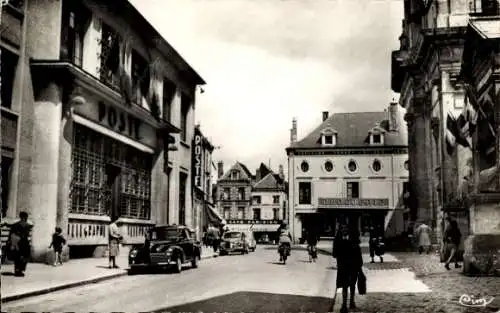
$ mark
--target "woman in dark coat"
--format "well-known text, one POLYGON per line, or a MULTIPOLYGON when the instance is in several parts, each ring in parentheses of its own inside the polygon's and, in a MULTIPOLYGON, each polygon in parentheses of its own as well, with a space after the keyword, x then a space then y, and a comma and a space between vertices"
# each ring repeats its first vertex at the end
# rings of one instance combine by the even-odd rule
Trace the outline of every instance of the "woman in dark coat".
POLYGON ((357 279, 363 263, 360 245, 359 232, 353 227, 349 227, 345 221, 342 221, 334 240, 333 257, 337 259, 337 269, 336 290, 342 287, 342 295, 343 299, 341 313, 348 312, 347 303, 348 289, 350 289, 350 308, 356 308, 354 298, 357 279))
POLYGON ((8 242, 8 247, 10 252, 11 258, 14 260, 15 276, 21 277, 25 276, 24 272, 25 272, 28 260, 30 256, 31 252, 31 248, 30 244, 29 237, 32 227, 28 222, 28 214, 25 212, 20 212, 19 216, 20 220, 11 226, 8 242))
POLYGON ((453 261, 455 262, 455 268, 460 268, 457 259, 458 259, 457 255, 461 240, 461 233, 455 220, 449 220, 449 227, 446 229, 444 237, 445 244, 450 253, 449 259, 445 263, 445 269, 450 270, 449 264, 453 261))

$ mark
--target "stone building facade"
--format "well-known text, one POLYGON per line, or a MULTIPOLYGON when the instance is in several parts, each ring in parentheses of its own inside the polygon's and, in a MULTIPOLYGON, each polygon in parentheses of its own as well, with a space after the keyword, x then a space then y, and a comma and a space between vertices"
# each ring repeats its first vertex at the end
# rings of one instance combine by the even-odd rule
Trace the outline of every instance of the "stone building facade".
POLYGON ((192 182, 193 192, 193 226, 197 236, 198 240, 201 240, 203 229, 209 226, 210 223, 216 223, 222 220, 218 215, 213 204, 212 171, 213 166, 212 155, 215 148, 211 142, 202 133, 199 125, 195 126, 194 136, 192 145, 193 149, 192 182))
POLYGON ((392 53, 392 89, 401 94, 400 103, 407 111, 406 119, 408 123, 411 199, 412 222, 427 222, 434 230, 434 243, 441 243, 442 233, 445 227, 444 218, 450 216, 456 218, 464 238, 469 235, 471 218, 464 196, 464 186, 470 183, 468 179, 471 163, 472 153, 470 149, 471 142, 461 136, 457 128, 462 124, 460 115, 467 108, 466 91, 460 75, 466 38, 468 21, 473 15, 498 15, 498 0, 469 0, 435 1, 407 0, 404 4, 403 30, 400 39, 400 49, 392 53))
MULTIPOLYGON (((13 86, 16 95, 12 103, 12 111, 18 113, 17 146, 7 193, 8 203, 4 216, 14 220, 20 210, 27 211, 34 225, 32 236, 33 258, 40 261, 45 258, 47 243, 56 226, 61 227, 68 241, 70 256, 103 255, 107 242, 107 225, 116 218, 124 236, 124 244, 142 243, 146 229, 155 224, 175 223, 192 225, 191 172, 191 145, 193 136, 196 87, 205 82, 128 1, 115 1, 111 4, 97 0, 31 1, 24 1, 18 63, 13 86)), ((2 47, 12 45, 2 32, 2 47)))
MULTIPOLYGON (((274 238, 275 233, 282 222, 287 220, 286 210, 287 196, 286 188, 287 184, 285 180, 282 165, 277 173, 273 172, 269 167, 262 163, 253 175, 249 170, 247 166, 239 162, 237 162, 218 179, 216 191, 216 206, 220 215, 222 216, 229 229, 238 230, 252 229, 256 235, 257 240, 270 240, 274 238)), ((220 173, 224 173, 222 167, 220 167, 220 173)), ((223 166, 220 162, 218 166, 223 166)))
POLYGON ((362 234, 366 235, 370 225, 381 227, 388 238, 401 234, 406 229, 405 220, 408 220, 405 195, 408 191, 408 158, 406 130, 404 126, 403 114, 396 103, 391 103, 388 110, 379 112, 365 112, 337 113, 329 116, 328 112, 323 112, 321 124, 300 140, 297 140, 297 121, 293 120, 290 146, 286 149, 288 157, 289 193, 288 212, 292 234, 296 241, 304 240, 305 233, 313 231, 322 236, 334 236, 337 219, 341 216, 348 216, 349 222, 356 226, 362 234))

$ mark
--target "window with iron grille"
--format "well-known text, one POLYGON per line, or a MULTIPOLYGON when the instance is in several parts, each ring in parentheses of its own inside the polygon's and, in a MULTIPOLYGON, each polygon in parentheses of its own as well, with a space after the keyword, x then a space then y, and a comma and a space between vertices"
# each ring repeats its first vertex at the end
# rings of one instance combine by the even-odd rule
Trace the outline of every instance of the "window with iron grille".
POLYGON ((150 219, 151 177, 152 159, 150 155, 133 148, 115 140, 104 136, 84 126, 75 125, 73 136, 72 169, 72 178, 70 196, 70 213, 97 215, 109 215, 111 207, 111 187, 107 181, 106 168, 108 164, 115 166, 120 169, 119 178, 121 185, 119 189, 119 215, 122 217, 138 219, 150 219))
POLYGON ((120 59, 119 55, 120 51, 120 37, 118 33, 105 23, 102 23, 102 33, 101 38, 99 42, 101 47, 101 52, 99 56, 100 60, 100 67, 99 72, 101 81, 107 85, 115 89, 119 87, 119 77, 118 72, 120 59))

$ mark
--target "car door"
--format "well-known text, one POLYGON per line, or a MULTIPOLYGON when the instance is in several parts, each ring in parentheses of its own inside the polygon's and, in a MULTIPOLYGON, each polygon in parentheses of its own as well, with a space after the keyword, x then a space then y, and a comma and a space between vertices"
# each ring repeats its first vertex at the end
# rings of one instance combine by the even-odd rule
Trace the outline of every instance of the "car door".
POLYGON ((194 255, 194 248, 193 241, 188 230, 183 228, 182 233, 182 237, 181 246, 183 249, 185 254, 186 260, 192 260, 192 259, 194 255))

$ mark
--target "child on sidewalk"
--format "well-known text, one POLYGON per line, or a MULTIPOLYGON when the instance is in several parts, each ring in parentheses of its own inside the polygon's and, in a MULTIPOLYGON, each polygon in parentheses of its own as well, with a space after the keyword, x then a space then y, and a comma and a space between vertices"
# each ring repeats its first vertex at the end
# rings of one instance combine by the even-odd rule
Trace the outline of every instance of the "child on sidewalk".
POLYGON ((55 254, 54 266, 58 266, 57 265, 58 262, 61 266, 63 264, 62 261, 62 248, 65 243, 66 245, 66 241, 65 239, 62 235, 62 229, 59 227, 55 227, 55 232, 52 236, 52 241, 49 247, 49 248, 53 247, 55 254))

